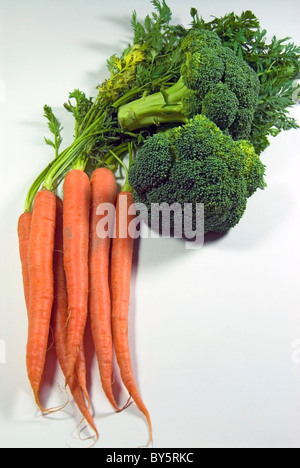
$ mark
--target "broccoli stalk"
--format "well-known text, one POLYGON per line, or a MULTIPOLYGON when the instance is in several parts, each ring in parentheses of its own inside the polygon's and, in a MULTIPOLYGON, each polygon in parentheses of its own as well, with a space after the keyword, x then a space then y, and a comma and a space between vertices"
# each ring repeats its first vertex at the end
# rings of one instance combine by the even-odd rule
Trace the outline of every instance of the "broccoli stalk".
POLYGON ((210 31, 192 30, 183 40, 181 46, 185 56, 181 69, 181 76, 178 82, 168 88, 164 88, 159 92, 152 95, 146 95, 119 108, 118 118, 121 128, 131 131, 171 123, 185 123, 195 115, 203 114, 215 123, 222 131, 226 131, 235 139, 247 139, 250 134, 255 110, 257 106, 260 86, 259 80, 253 69, 242 59, 238 57, 228 47, 223 47, 220 40, 216 34, 210 31))
POLYGON ((121 127, 131 131, 154 125, 158 126, 164 124, 175 122, 182 123, 187 123, 188 119, 184 112, 184 107, 183 100, 189 89, 185 85, 182 77, 178 82, 169 88, 161 91, 152 95, 145 96, 120 108, 118 116, 119 122, 121 127))

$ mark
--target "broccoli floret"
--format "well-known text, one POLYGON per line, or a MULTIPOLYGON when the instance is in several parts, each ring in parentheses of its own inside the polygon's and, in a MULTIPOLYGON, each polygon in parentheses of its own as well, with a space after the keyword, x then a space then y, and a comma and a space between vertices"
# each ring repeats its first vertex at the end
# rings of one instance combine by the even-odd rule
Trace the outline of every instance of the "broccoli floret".
POLYGON ((192 90, 187 89, 185 93, 183 94, 182 99, 182 109, 181 107, 182 121, 183 123, 187 122, 188 119, 193 117, 194 116, 202 113, 202 99, 198 93, 192 90))
POLYGON ((254 117, 254 109, 250 107, 248 108, 243 108, 239 107, 234 121, 228 130, 232 137, 236 140, 243 139, 247 139, 250 134, 254 117))
POLYGON ((185 124, 189 119, 198 114, 204 114, 221 128, 224 132, 228 133, 235 139, 247 139, 250 135, 255 110, 257 106, 260 88, 260 82, 254 70, 241 58, 236 56, 232 50, 222 44, 217 34, 211 31, 201 30, 191 30, 182 42, 184 61, 181 68, 181 76, 178 82, 170 87, 152 95, 143 97, 120 107, 118 114, 120 126, 125 129, 132 131, 145 127, 158 126, 168 123, 178 123, 185 124))
POLYGON ((165 134, 157 134, 149 138, 137 155, 135 163, 129 171, 129 180, 135 192, 135 198, 137 202, 143 203, 147 206, 149 215, 149 222, 154 222, 151 218, 151 204, 178 203, 182 206, 186 203, 192 204, 193 227, 196 227, 195 221, 196 203, 203 203, 205 210, 205 232, 211 231, 220 232, 226 231, 238 224, 246 209, 248 198, 259 188, 263 189, 265 185, 264 178, 265 168, 249 142, 245 141, 234 141, 231 136, 227 136, 212 122, 206 116, 198 115, 188 121, 188 123, 170 130, 165 134), (152 177, 148 170, 154 167, 155 185, 147 182, 152 177), (160 161, 162 161, 162 171, 160 171, 160 161))
POLYGON ((221 47, 222 43, 218 35, 212 31, 196 29, 192 29, 183 40, 181 46, 184 52, 189 52, 194 53, 198 51, 200 47, 209 47, 214 48, 221 47))
POLYGON ((236 120, 239 107, 239 102, 235 94, 229 89, 227 85, 220 82, 209 91, 204 98, 202 104, 202 114, 206 116, 211 120, 222 130, 228 129, 236 120))
POLYGON ((241 140, 238 143, 240 147, 246 156, 246 161, 245 178, 247 185, 248 198, 250 197, 255 193, 258 188, 263 189, 266 187, 266 183, 264 179, 266 167, 261 161, 259 157, 255 152, 254 148, 250 142, 241 140))
POLYGON ((199 116, 192 119, 184 126, 173 129, 171 133, 172 137, 172 144, 177 160, 201 160, 212 155, 217 155, 224 140, 222 134, 213 122, 209 121, 209 119, 205 119, 205 125, 203 125, 203 119, 199 116))
POLYGON ((182 72, 183 81, 187 88, 197 92, 200 98, 205 96, 205 95, 212 87, 214 85, 221 81, 225 71, 225 65, 223 60, 218 54, 218 50, 210 47, 202 47, 200 52, 192 53, 187 53, 187 62, 182 72))
POLYGON ((235 55, 233 51, 227 47, 223 47, 219 49, 219 56, 223 59, 225 66, 225 73, 223 78, 224 82, 233 93, 237 96, 240 106, 254 108, 257 104, 260 88, 260 84, 259 79, 255 71, 244 61, 235 55))
POLYGON ((166 136, 158 133, 150 139, 148 139, 139 152, 139 156, 132 167, 129 176, 129 183, 139 192, 145 192, 152 188, 155 188, 159 186, 168 179, 173 162, 171 145, 166 136), (155 154, 155 157, 149 159, 149 154, 155 154))

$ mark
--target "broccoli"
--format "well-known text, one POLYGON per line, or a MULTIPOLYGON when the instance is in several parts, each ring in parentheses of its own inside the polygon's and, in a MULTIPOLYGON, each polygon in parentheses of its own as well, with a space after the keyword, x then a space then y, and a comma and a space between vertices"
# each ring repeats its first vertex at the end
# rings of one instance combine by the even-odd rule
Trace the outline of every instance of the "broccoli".
POLYGON ((151 204, 178 203, 182 206, 186 203, 192 204, 194 217, 197 203, 203 203, 205 208, 205 231, 224 232, 238 224, 246 209, 248 199, 259 188, 263 189, 265 185, 264 177, 265 173, 265 167, 255 152, 253 146, 247 141, 234 141, 231 136, 224 134, 216 125, 203 115, 198 115, 191 119, 187 123, 163 133, 158 133, 148 138, 142 147, 129 171, 129 181, 135 192, 135 200, 146 205, 151 219, 151 204))
POLYGON ((193 54, 199 50, 199 48, 204 47, 217 48, 222 47, 222 42, 218 35, 214 32, 209 30, 199 29, 191 29, 183 40, 182 39, 181 47, 184 52, 189 52, 193 54))
POLYGON ((189 119, 198 114, 205 115, 235 140, 246 139, 250 136, 254 113, 257 107, 260 88, 259 78, 253 69, 241 58, 236 56, 232 50, 222 44, 217 34, 211 31, 192 29, 182 41, 181 46, 183 53, 184 61, 182 65, 180 79, 175 84, 152 95, 145 95, 141 98, 120 107, 118 114, 119 123, 122 128, 131 131, 146 127, 157 126, 170 123, 186 124, 189 119))
POLYGON ((138 174, 138 178, 134 181, 135 189, 140 192, 149 191, 152 187, 154 188, 158 187, 164 183, 168 179, 173 160, 171 154, 171 145, 164 134, 157 134, 155 138, 148 140, 147 145, 144 145, 139 152, 139 156, 135 162, 134 171, 138 174), (149 153, 155 154, 155 158, 149 158, 149 153))
POLYGON ((231 127, 234 123, 236 119, 239 109, 239 102, 236 96, 229 88, 226 84, 219 82, 217 85, 213 86, 209 92, 207 93, 202 102, 202 114, 206 116, 216 124, 221 130, 225 130, 231 127))

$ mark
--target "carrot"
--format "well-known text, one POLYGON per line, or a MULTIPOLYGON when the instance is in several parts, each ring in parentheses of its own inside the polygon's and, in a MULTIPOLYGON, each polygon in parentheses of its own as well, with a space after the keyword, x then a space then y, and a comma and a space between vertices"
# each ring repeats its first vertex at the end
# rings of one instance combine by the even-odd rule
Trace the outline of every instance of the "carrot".
POLYGON ((66 384, 71 377, 73 373, 84 334, 86 324, 88 307, 88 261, 89 239, 89 223, 90 201, 91 190, 89 177, 82 170, 74 169, 67 174, 64 182, 63 223, 64 266, 65 268, 68 298, 68 332, 67 343, 68 365, 66 373, 66 384))
POLYGON ((36 196, 34 201, 28 250, 29 297, 28 322, 28 330, 27 353, 26 357, 28 377, 32 387, 36 401, 42 412, 48 411, 43 408, 40 402, 39 395, 39 390, 41 385, 45 364, 53 299, 53 260, 55 229, 56 203, 55 195, 50 190, 41 190, 36 196))
MULTIPOLYGON (((52 323, 54 334, 55 347, 59 363, 65 376, 68 368, 67 347, 67 332, 68 310, 68 304, 64 266, 63 239, 63 204, 61 199, 57 198, 56 219, 55 247, 53 264, 54 272, 54 296, 52 316, 52 323)), ((69 387, 75 402, 84 417, 95 433, 98 440, 98 432, 92 417, 89 411, 90 403, 88 392, 86 386, 86 365, 84 351, 82 342, 76 364, 75 371, 69 380, 69 387)))
MULTIPOLYGON (((83 414, 85 417, 87 414, 87 412, 91 406, 91 404, 89 394, 87 388, 87 373, 86 362, 84 346, 84 342, 83 340, 79 350, 78 356, 75 367, 75 374, 77 377, 78 384, 87 403, 87 410, 83 414)), ((90 425, 94 428, 92 424, 90 425)))
POLYGON ((19 217, 18 226, 19 250, 20 257, 22 270, 23 280, 23 284, 25 300, 27 311, 29 308, 29 283, 28 260, 28 250, 30 234, 31 227, 32 213, 30 212, 25 212, 19 217))
MULTIPOLYGON (((117 193, 117 184, 114 174, 109 170, 105 168, 101 168, 94 171, 91 178, 91 194, 90 235, 89 264, 89 310, 93 340, 103 389, 110 403, 117 411, 119 410, 113 394, 112 385, 113 361, 113 349, 111 323, 111 301, 109 281, 109 260, 112 232, 107 232, 107 237, 97 235, 97 225, 101 218, 97 213, 97 208, 100 204, 107 203, 115 205, 117 193)), ((108 220, 108 228, 114 223, 114 214, 113 212, 112 219, 108 220)))
POLYGON ((116 209, 116 235, 113 239, 112 243, 111 262, 111 283, 112 305, 112 324, 113 338, 117 360, 120 370, 121 377, 124 384, 137 406, 146 418, 149 427, 150 437, 150 444, 152 441, 152 426, 149 413, 140 396, 134 377, 131 361, 128 334, 128 318, 130 295, 130 287, 133 253, 134 240, 129 234, 129 225, 134 219, 135 215, 128 215, 129 207, 134 204, 133 193, 124 191, 118 195, 116 209))

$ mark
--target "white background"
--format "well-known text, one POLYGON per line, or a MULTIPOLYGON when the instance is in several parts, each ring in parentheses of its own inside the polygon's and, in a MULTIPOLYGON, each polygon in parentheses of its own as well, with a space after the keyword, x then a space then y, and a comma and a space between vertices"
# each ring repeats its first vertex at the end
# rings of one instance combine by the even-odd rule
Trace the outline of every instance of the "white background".
MULTIPOLYGON (((132 304, 130 314, 130 338, 135 373, 140 391, 152 417, 154 430, 154 447, 255 448, 300 447, 300 290, 299 211, 300 207, 299 160, 300 131, 290 131, 279 136, 262 156, 267 168, 268 188, 256 194, 249 202, 247 213, 239 225, 225 236, 214 239, 210 236, 202 250, 187 251, 180 240, 153 239, 141 241, 133 277, 132 304)), ((42 418, 36 409, 26 375, 25 358, 27 320, 23 297, 16 228, 29 185, 52 158, 51 150, 42 142, 48 128, 42 116, 44 103, 53 106, 65 128, 65 145, 72 139, 72 120, 60 107, 70 91, 78 87, 95 96, 95 86, 107 76, 105 62, 112 53, 121 51, 131 38, 130 23, 131 12, 136 8, 141 18, 153 9, 148 0, 111 1, 81 0, 0 0, 0 91, 0 137, 1 179, 0 217, 1 221, 0 336, 2 353, 0 367, 0 447, 87 447, 89 442, 78 441, 76 430, 80 417, 71 404, 60 415, 42 418)), ((253 10, 271 35, 290 36, 300 45, 299 1, 233 1, 186 2, 168 0, 174 12, 174 21, 189 25, 189 6, 198 6, 205 19, 232 11, 253 10)), ((91 396, 101 437, 96 447, 136 447, 147 442, 147 428, 142 417, 133 405, 122 414, 114 414, 102 393, 95 360, 89 351, 89 376, 92 382, 91 396)), ((46 391, 49 403, 56 404, 64 400, 63 380, 59 370, 48 369, 46 391)), ((120 402, 126 402, 126 393, 121 391, 120 402)), ((300 119, 299 107, 292 113, 300 119)))

